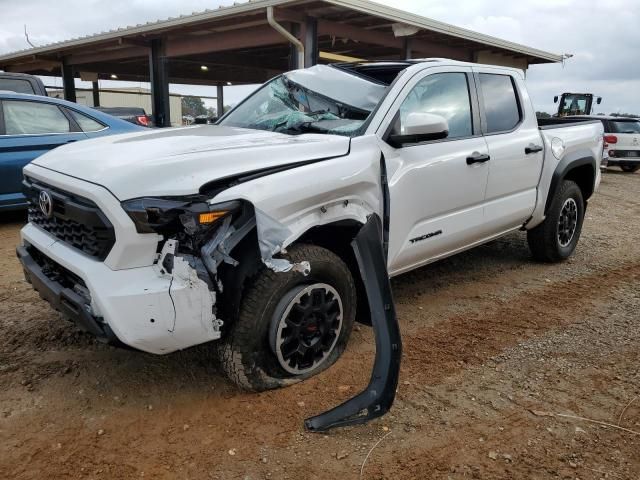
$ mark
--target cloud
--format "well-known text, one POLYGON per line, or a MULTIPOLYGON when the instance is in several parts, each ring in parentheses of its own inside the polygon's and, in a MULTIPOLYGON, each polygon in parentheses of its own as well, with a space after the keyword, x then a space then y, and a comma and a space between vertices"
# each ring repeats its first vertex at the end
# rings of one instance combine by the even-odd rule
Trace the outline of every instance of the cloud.
POLYGON ((533 65, 527 73, 527 80, 533 101, 537 109, 552 112, 555 108, 552 96, 566 91, 581 92, 591 92, 604 97, 600 110, 607 113, 622 111, 640 114, 640 10, 640 2, 617 0, 598 1, 592 0, 520 0, 516 2, 506 2, 499 0, 460 0, 455 2, 455 9, 450 3, 437 0, 397 0, 392 4, 399 8, 518 43, 556 53, 570 53, 575 55, 563 65, 533 65))

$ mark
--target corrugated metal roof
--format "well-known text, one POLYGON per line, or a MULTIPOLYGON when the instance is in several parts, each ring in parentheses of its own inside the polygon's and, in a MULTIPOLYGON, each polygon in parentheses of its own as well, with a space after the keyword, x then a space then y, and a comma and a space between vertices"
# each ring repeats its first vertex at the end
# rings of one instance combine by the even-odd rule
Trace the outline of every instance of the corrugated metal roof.
POLYGON ((402 23, 428 30, 495 47, 510 50, 527 55, 542 58, 549 61, 556 62, 562 61, 562 56, 557 54, 544 51, 476 32, 432 19, 366 0, 323 0, 328 3, 348 7, 372 15, 381 16, 402 23))
MULTIPOLYGON (((304 0, 249 0, 245 2, 237 2, 230 6, 221 6, 216 9, 211 9, 186 15, 148 22, 147 23, 113 29, 94 34, 74 38, 37 47, 13 52, 0 56, 0 61, 8 61, 30 55, 53 53, 63 49, 87 45, 133 35, 152 34, 175 27, 204 23, 208 21, 255 11, 263 8, 305 3, 304 0)), ((509 50, 515 53, 538 58, 551 62, 561 62, 562 56, 462 28, 366 0, 320 0, 326 4, 350 9, 395 22, 403 23, 427 30, 496 48, 509 50)))

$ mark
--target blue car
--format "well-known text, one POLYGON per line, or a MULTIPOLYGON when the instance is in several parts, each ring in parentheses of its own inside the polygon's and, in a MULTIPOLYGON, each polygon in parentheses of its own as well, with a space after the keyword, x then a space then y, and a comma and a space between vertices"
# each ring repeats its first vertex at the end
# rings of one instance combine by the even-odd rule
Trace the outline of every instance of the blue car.
POLYGON ((22 168, 32 160, 50 150, 64 144, 101 136, 145 130, 144 128, 93 109, 60 99, 34 95, 5 92, 0 92, 0 211, 15 210, 25 208, 27 203, 22 191, 22 168))

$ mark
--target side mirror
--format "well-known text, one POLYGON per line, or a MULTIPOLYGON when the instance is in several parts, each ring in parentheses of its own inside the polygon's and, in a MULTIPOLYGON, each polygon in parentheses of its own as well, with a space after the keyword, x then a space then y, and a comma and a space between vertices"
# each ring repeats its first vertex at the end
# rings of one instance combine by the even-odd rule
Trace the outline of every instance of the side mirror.
POLYGON ((554 95, 554 103, 557 103, 559 99, 560 98, 556 95, 555 97, 554 95))
POLYGON ((407 115, 402 129, 402 133, 392 133, 389 137, 389 143, 393 146, 398 148, 406 145, 435 140, 443 139, 447 137, 449 133, 449 128, 447 120, 442 116, 433 114, 413 112, 407 115))
POLYGON ((600 105, 602 101, 602 97, 597 97, 597 102, 595 102, 599 105, 600 105))

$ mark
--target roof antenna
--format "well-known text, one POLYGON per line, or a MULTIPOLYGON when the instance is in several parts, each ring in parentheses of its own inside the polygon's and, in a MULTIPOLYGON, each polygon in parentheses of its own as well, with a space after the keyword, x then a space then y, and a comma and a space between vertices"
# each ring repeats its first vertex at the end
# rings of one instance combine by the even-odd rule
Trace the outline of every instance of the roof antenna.
POLYGON ((32 48, 36 48, 36 45, 35 45, 30 41, 29 36, 27 31, 27 27, 25 23, 24 25, 24 34, 27 42, 32 48))

